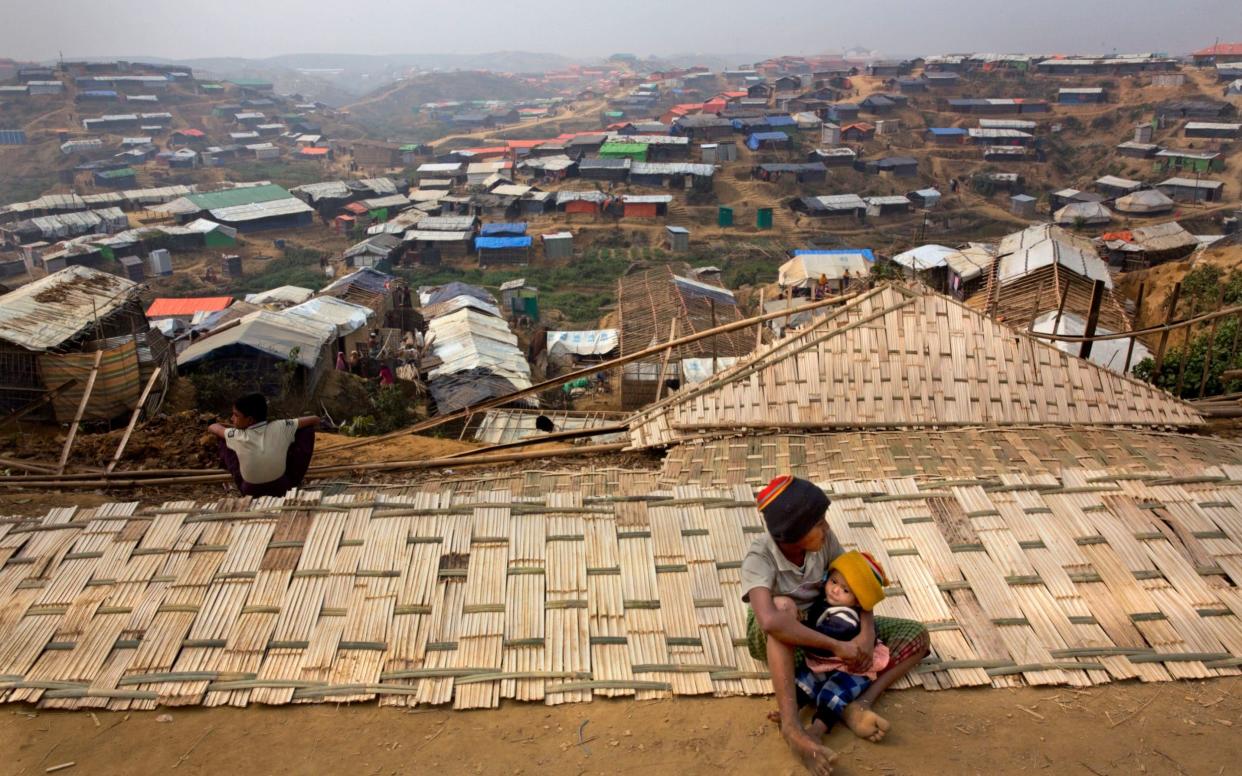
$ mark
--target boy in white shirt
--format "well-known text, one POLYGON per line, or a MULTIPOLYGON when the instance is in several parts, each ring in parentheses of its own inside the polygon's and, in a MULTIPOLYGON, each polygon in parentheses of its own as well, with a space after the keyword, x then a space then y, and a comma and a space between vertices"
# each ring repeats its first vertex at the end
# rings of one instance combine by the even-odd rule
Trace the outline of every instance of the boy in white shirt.
POLYGON ((305 477, 313 454, 315 429, 321 421, 315 416, 267 421, 267 400, 261 393, 244 395, 234 402, 231 418, 231 426, 217 423, 210 426, 208 431, 219 439, 218 448, 223 468, 231 474, 240 492, 249 496, 283 496, 289 490, 300 486, 305 477))

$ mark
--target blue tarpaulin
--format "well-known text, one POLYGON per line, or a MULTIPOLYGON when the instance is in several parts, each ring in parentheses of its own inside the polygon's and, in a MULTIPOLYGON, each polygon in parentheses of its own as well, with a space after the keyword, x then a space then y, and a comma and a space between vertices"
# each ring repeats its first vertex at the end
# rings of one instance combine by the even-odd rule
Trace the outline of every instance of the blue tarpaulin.
POLYGON ((767 116, 766 121, 767 125, 773 127, 789 127, 796 126, 796 121, 793 117, 786 115, 781 115, 777 116, 767 116))
POLYGON ((749 137, 746 144, 751 151, 758 150, 760 146, 766 143, 784 143, 789 141, 788 135, 783 132, 776 131, 772 132, 760 132, 752 133, 749 137))
POLYGON ((943 128, 933 127, 926 130, 934 136, 964 136, 968 134, 966 129, 962 128, 943 128))
POLYGON ((475 246, 477 250, 496 249, 530 248, 532 244, 532 238, 528 236, 521 237, 477 237, 475 241, 475 246))
POLYGON ((27 141, 25 130, 18 130, 0 129, 0 145, 24 145, 27 141))
POLYGON ((792 251, 794 256, 813 255, 836 255, 853 254, 862 255, 864 259, 870 262, 874 262, 875 258, 871 249, 824 250, 808 249, 800 249, 792 251))
POLYGON ((488 223, 482 225, 480 232, 481 236, 518 236, 525 235, 527 231, 527 223, 488 223))

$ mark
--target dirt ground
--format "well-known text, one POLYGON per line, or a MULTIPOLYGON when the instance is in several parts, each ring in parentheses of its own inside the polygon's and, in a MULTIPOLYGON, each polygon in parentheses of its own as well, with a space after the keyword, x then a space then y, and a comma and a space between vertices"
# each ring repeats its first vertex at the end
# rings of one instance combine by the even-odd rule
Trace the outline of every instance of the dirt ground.
MULTIPOLYGON (((553 707, 507 702, 496 710, 467 712, 438 709, 401 710, 367 705, 154 710, 150 712, 51 712, 15 705, 0 716, 0 774, 41 774, 58 765, 74 763, 61 774, 246 773, 261 774, 348 773, 363 775, 420 773, 573 775, 639 773, 720 774, 802 774, 765 715, 773 703, 767 698, 703 698, 651 702, 607 701, 553 707)), ((831 732, 826 743, 840 754, 835 774, 1018 774, 1043 772, 1095 776, 1142 774, 1213 776, 1237 772, 1236 760, 1242 749, 1242 679, 1112 686, 1081 691, 1066 688, 980 689, 932 693, 916 690, 893 693, 877 709, 894 723, 891 734, 879 745, 861 741, 842 728, 831 732)))

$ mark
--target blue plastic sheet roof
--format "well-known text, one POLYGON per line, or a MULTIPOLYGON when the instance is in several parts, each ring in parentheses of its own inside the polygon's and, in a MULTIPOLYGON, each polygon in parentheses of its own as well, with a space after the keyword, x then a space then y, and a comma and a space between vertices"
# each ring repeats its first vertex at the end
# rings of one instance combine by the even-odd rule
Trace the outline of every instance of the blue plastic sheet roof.
POLYGON ((875 261, 874 255, 871 249, 855 249, 833 250, 798 249, 793 251, 794 256, 807 255, 828 255, 861 254, 865 260, 871 262, 875 261))
POLYGON ((529 248, 532 244, 532 238, 528 236, 521 237, 478 237, 475 241, 475 245, 477 249, 498 249, 521 248, 529 248))
POLYGON ((752 140, 761 142, 764 141, 787 141, 789 138, 786 133, 777 131, 771 132, 756 132, 751 134, 748 142, 752 140))
POLYGON ((969 133, 963 128, 938 128, 934 127, 927 130, 935 136, 963 136, 969 133))
POLYGON ((481 236, 514 236, 525 235, 527 231, 527 223, 488 223, 482 225, 480 232, 481 236))
POLYGON ((781 127, 796 126, 796 121, 793 117, 786 115, 782 115, 778 116, 769 116, 765 119, 768 126, 775 127, 781 127))

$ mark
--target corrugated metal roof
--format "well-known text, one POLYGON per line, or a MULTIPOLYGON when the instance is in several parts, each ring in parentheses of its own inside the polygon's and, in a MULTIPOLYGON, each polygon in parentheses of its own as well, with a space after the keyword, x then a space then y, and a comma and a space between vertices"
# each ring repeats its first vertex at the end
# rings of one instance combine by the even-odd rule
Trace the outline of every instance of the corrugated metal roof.
POLYGON ((288 360, 296 348, 296 362, 309 369, 313 369, 319 361, 325 345, 336 336, 336 326, 283 312, 257 311, 242 318, 239 324, 192 343, 177 357, 178 366, 186 366, 207 357, 217 350, 234 345, 246 346, 276 358, 288 360))
POLYGON ((1091 280, 1102 280, 1111 290, 1112 281, 1106 264, 1100 259, 1092 242, 1051 224, 1041 224, 1005 236, 999 245, 998 254, 997 278, 1001 284, 1021 278, 1038 269, 1055 263, 1091 280))
POLYGON ((606 201, 608 197, 604 192, 594 191, 561 191, 557 193, 557 203, 558 205, 570 202, 579 201, 583 201, 595 203, 602 203, 606 201))
POLYGON ((628 195, 623 195, 622 200, 624 204, 667 204, 672 202, 673 198, 671 195, 628 195))
POLYGON ((1173 177, 1159 183, 1157 186, 1166 186, 1186 188, 1216 189, 1225 185, 1221 182, 1208 180, 1200 180, 1178 177, 1173 177))
POLYGON ((477 216, 435 216, 422 219, 419 223, 420 230, 427 231, 472 231, 477 223, 477 216))
POLYGON ((213 209, 209 211, 212 217, 219 220, 229 222, 249 221, 272 217, 276 217, 301 213, 314 213, 313 209, 303 201, 291 196, 283 200, 266 201, 213 209))
POLYGON ((0 339, 34 351, 43 351, 54 349, 94 324, 97 319, 107 317, 136 294, 139 286, 129 280, 84 266, 75 265, 32 282, 0 297, 0 339))
POLYGON ((316 322, 327 323, 335 326, 337 337, 343 337, 367 325, 369 320, 376 314, 370 308, 331 296, 320 296, 307 300, 284 311, 286 314, 303 317, 316 322))
POLYGON ((708 164, 635 162, 631 167, 631 175, 663 175, 686 174, 704 177, 714 176, 716 166, 708 164))
POLYGON ((405 232, 404 238, 405 242, 444 242, 469 241, 472 235, 472 231, 449 231, 417 229, 405 232))
POLYGON ((530 367, 519 348, 517 338, 502 319, 466 308, 433 319, 427 324, 434 354, 442 363, 428 374, 430 378, 462 372, 479 367, 485 367, 511 381, 519 388, 530 387, 530 367))

